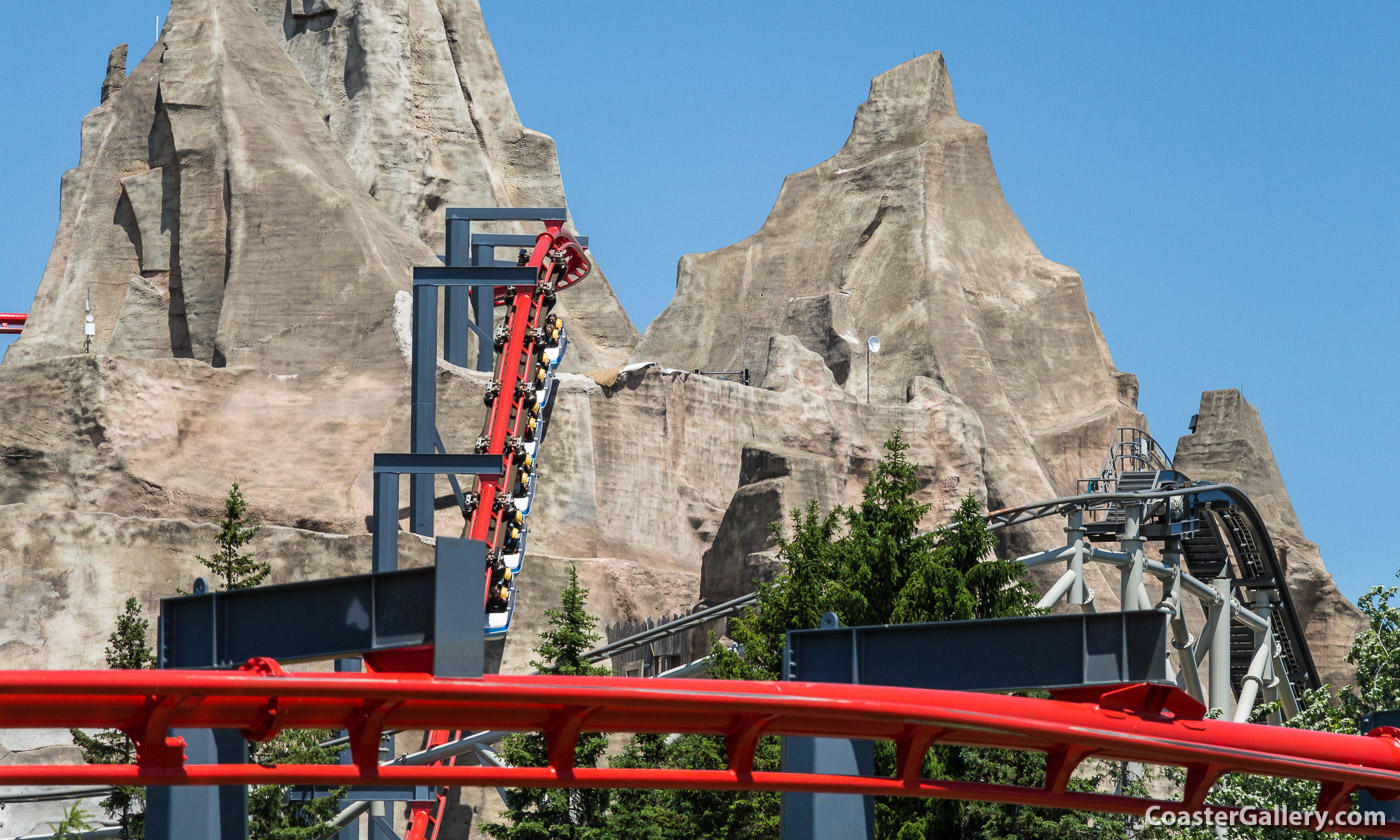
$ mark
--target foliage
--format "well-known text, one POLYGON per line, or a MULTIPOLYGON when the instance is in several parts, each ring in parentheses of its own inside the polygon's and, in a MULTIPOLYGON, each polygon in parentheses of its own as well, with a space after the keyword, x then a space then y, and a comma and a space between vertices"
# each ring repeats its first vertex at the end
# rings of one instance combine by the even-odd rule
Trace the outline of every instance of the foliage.
MULTIPOLYGON (((721 679, 780 680, 781 658, 788 630, 818 627, 822 614, 831 610, 850 626, 982 618, 1034 614, 1035 597, 1021 565, 989 558, 995 543, 974 496, 963 499, 947 528, 919 533, 930 506, 914 501, 921 482, 899 430, 885 443, 886 455, 870 475, 858 506, 823 513, 815 500, 792 514, 792 536, 773 525, 779 552, 787 564, 774 581, 759 586, 755 606, 731 623, 730 634, 743 652, 713 645, 710 676, 721 679)), ((1068 812, 984 804, 876 798, 877 836, 902 840, 931 836, 955 838, 1082 838, 1122 835, 1122 821, 1068 812)), ((614 803, 615 836, 662 840, 666 838, 777 838, 779 795, 683 791, 630 791, 618 793, 614 803)), ((1044 757, 1025 753, 941 747, 930 752, 924 767, 925 776, 1032 785, 1043 784, 1044 757)), ((724 744, 721 738, 686 736, 670 740, 642 734, 614 764, 621 766, 719 769, 725 766, 724 744)), ((776 770, 780 760, 778 738, 765 737, 757 747, 755 770, 776 770)), ((876 744, 876 774, 893 774, 894 745, 876 744)), ((1074 780, 1075 787, 1089 790, 1098 779, 1074 780)))
MULTIPOLYGON (((483 826, 489 835, 500 840, 601 840, 615 836, 606 830, 612 794, 605 790, 509 788, 505 792, 505 823, 483 826)), ((568 586, 562 592, 560 608, 545 611, 549 623, 535 651, 539 659, 530 664, 544 674, 571 676, 608 674, 608 670, 590 664, 583 656, 600 638, 595 630, 597 620, 586 611, 587 591, 579 583, 576 567, 570 566, 568 586)), ((546 744, 542 733, 529 733, 509 737, 500 746, 499 757, 512 766, 547 766, 546 744)), ((596 767, 607 746, 606 736, 590 732, 577 738, 574 763, 580 767, 596 767)))
POLYGON ((67 808, 59 822, 50 824, 53 840, 62 840, 77 837, 77 832, 84 832, 92 829, 91 814, 81 808, 81 803, 75 802, 67 808))
MULTIPOLYGON (((153 667, 155 658, 147 642, 149 623, 143 616, 137 598, 128 598, 105 650, 105 659, 110 669, 147 669, 153 667)), ((89 735, 77 729, 69 729, 73 740, 88 764, 129 764, 135 762, 135 746, 129 738, 119 730, 107 730, 89 735)), ((144 836, 145 789, 141 787, 118 786, 99 804, 105 813, 119 822, 122 840, 135 840, 144 836)))
POLYGON ((220 550, 212 557, 197 555, 196 559, 212 573, 223 578, 223 590, 231 590, 249 588, 259 585, 269 576, 271 569, 270 563, 258 561, 255 553, 244 553, 243 549, 261 530, 261 526, 250 526, 247 514, 247 504, 241 492, 240 484, 235 480, 225 500, 225 511, 216 540, 220 550))
MULTIPOLYGON (((319 840, 330 831, 329 821, 339 812, 345 788, 334 790, 327 796, 311 800, 294 802, 287 799, 290 786, 267 785, 252 788, 249 795, 249 835, 252 840, 319 840)), ((280 733, 270 741, 250 744, 250 760, 257 764, 334 764, 340 759, 338 749, 319 746, 320 742, 332 739, 336 733, 323 730, 289 730, 280 733)))

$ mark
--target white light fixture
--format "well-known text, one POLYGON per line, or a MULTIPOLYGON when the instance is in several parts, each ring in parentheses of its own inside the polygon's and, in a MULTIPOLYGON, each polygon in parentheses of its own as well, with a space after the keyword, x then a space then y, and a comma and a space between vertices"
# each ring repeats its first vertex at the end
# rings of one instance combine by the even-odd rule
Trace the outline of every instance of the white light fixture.
POLYGON ((870 362, 871 356, 880 352, 881 346, 881 340, 876 336, 871 336, 867 341, 867 404, 870 404, 870 391, 871 375, 870 362))

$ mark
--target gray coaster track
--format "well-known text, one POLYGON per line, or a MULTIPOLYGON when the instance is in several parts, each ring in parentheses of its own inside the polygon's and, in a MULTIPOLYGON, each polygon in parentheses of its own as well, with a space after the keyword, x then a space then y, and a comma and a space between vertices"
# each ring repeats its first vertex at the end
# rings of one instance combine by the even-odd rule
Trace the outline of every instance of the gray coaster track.
POLYGON ((1156 609, 1171 614, 1180 685, 1203 702, 1228 714, 1235 699, 1234 719, 1246 720, 1260 696, 1278 700, 1285 717, 1296 713, 1300 694, 1321 684, 1279 559, 1261 515, 1245 492, 1231 485, 1192 481, 1174 469, 1143 431, 1120 428, 1102 477, 1081 482, 1090 492, 994 511, 986 517, 994 532, 1053 515, 1066 517, 1067 546, 1016 558, 1031 568, 1065 562, 1066 570, 1041 600, 1041 607, 1052 608, 1062 601, 1093 611, 1093 597, 1082 575, 1085 562, 1103 562, 1120 569, 1120 603, 1122 609, 1156 609), (1181 594, 1195 595, 1208 618, 1199 638, 1190 634, 1181 594), (1144 453, 1126 465, 1116 453, 1125 437, 1144 453), (1154 603, 1142 583, 1147 576, 1163 582, 1163 596, 1154 603), (1203 689, 1197 666, 1210 657, 1209 690, 1203 689), (1161 561, 1149 559, 1143 551, 1147 542, 1161 543, 1161 561), (1097 547, 1102 542, 1119 542, 1118 552, 1097 547))

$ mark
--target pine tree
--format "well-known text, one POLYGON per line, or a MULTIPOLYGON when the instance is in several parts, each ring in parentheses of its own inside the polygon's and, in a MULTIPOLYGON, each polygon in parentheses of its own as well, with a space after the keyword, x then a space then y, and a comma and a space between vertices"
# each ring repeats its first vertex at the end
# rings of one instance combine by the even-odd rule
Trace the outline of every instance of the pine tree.
MULTIPOLYGON (((143 616, 137 598, 128 598, 105 650, 105 659, 109 668, 125 670, 149 669, 154 666, 155 658, 147 642, 149 623, 143 616)), ((135 762, 136 748, 128 736, 118 730, 106 730, 91 736, 76 729, 70 729, 70 734, 86 762, 92 764, 130 764, 135 762)), ((136 840, 144 836, 145 788, 118 786, 99 804, 105 813, 119 822, 122 840, 136 840)))
MULTIPOLYGON (((486 832, 499 840, 604 840, 615 835, 606 830, 611 794, 608 790, 510 788, 505 791, 506 823, 484 825, 486 832)), ((561 596, 560 609, 545 610, 549 625, 535 650, 538 658, 530 664, 544 674, 571 676, 608 674, 608 670, 593 665, 583 656, 600 638, 594 629, 598 621, 585 610, 588 591, 580 586, 576 567, 570 566, 568 584, 561 596)), ((539 732, 510 736, 502 744, 498 755, 511 766, 547 766, 547 755, 544 737, 539 732)), ((606 737, 597 733, 579 735, 575 751, 575 765, 581 767, 596 767, 607 746, 606 737)))
POLYGON ((249 588, 259 585, 269 576, 271 569, 270 563, 257 561, 255 553, 245 553, 241 550, 260 532, 261 526, 250 526, 247 514, 247 504, 241 492, 240 484, 235 480, 225 500, 225 511, 216 540, 220 550, 211 558, 197 555, 196 559, 212 573, 223 578, 223 590, 231 590, 249 588))
MULTIPOLYGON (((317 840, 329 830, 328 822, 339 810, 343 790, 332 791, 330 795, 312 800, 289 801, 289 786, 268 785, 251 788, 249 798, 249 829, 251 840, 317 840)), ((209 571, 222 579, 222 589, 228 591, 255 587, 265 581, 271 571, 271 563, 257 560, 257 554, 243 550, 261 530, 260 526, 251 525, 239 482, 234 481, 225 499, 224 512, 216 539, 219 551, 211 557, 197 555, 196 559, 209 571)), ((335 735, 327 731, 292 730, 280 733, 270 742, 250 744, 250 761, 263 764, 332 764, 339 760, 338 750, 317 746, 335 735)))
MULTIPOLYGON (((1022 565, 992 558, 995 542, 974 496, 964 498, 946 528, 921 532, 920 527, 931 507, 914 500, 921 483, 898 429, 885 444, 886 454, 873 470, 858 506, 823 513, 815 500, 792 515, 790 538, 774 527, 785 568, 772 582, 759 586, 754 606, 731 623, 730 634, 743 653, 713 645, 709 673, 716 679, 780 680, 786 631, 818 627, 822 613, 833 610, 847 626, 982 618, 1033 614, 1036 600, 1022 565)), ((1121 835, 1121 821, 1053 810, 898 798, 876 798, 877 836, 902 840, 917 838, 1084 838, 1121 835)), ((701 791, 620 792, 615 799, 613 823, 632 832, 615 837, 772 840, 778 836, 778 794, 701 791)), ((1031 754, 941 747, 927 757, 923 773, 930 778, 974 779, 1012 784, 1043 785, 1043 757, 1031 754)), ((621 761, 637 766, 720 769, 726 766, 723 738, 687 735, 670 741, 638 735, 621 761)), ((780 762, 779 738, 760 738, 754 764, 756 770, 777 770, 780 762)), ((892 743, 876 744, 876 774, 891 775, 896 761, 892 743)), ((1075 780, 1076 787, 1090 787, 1094 780, 1075 780)))

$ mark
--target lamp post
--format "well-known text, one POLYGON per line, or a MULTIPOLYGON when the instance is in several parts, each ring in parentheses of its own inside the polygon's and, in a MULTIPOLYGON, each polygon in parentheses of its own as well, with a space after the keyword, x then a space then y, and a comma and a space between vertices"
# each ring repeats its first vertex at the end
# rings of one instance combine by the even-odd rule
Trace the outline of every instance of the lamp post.
POLYGON ((871 336, 867 342, 867 388, 866 390, 867 404, 871 403, 870 393, 871 371, 871 356, 878 353, 881 348, 881 343, 879 338, 875 336, 871 336))

